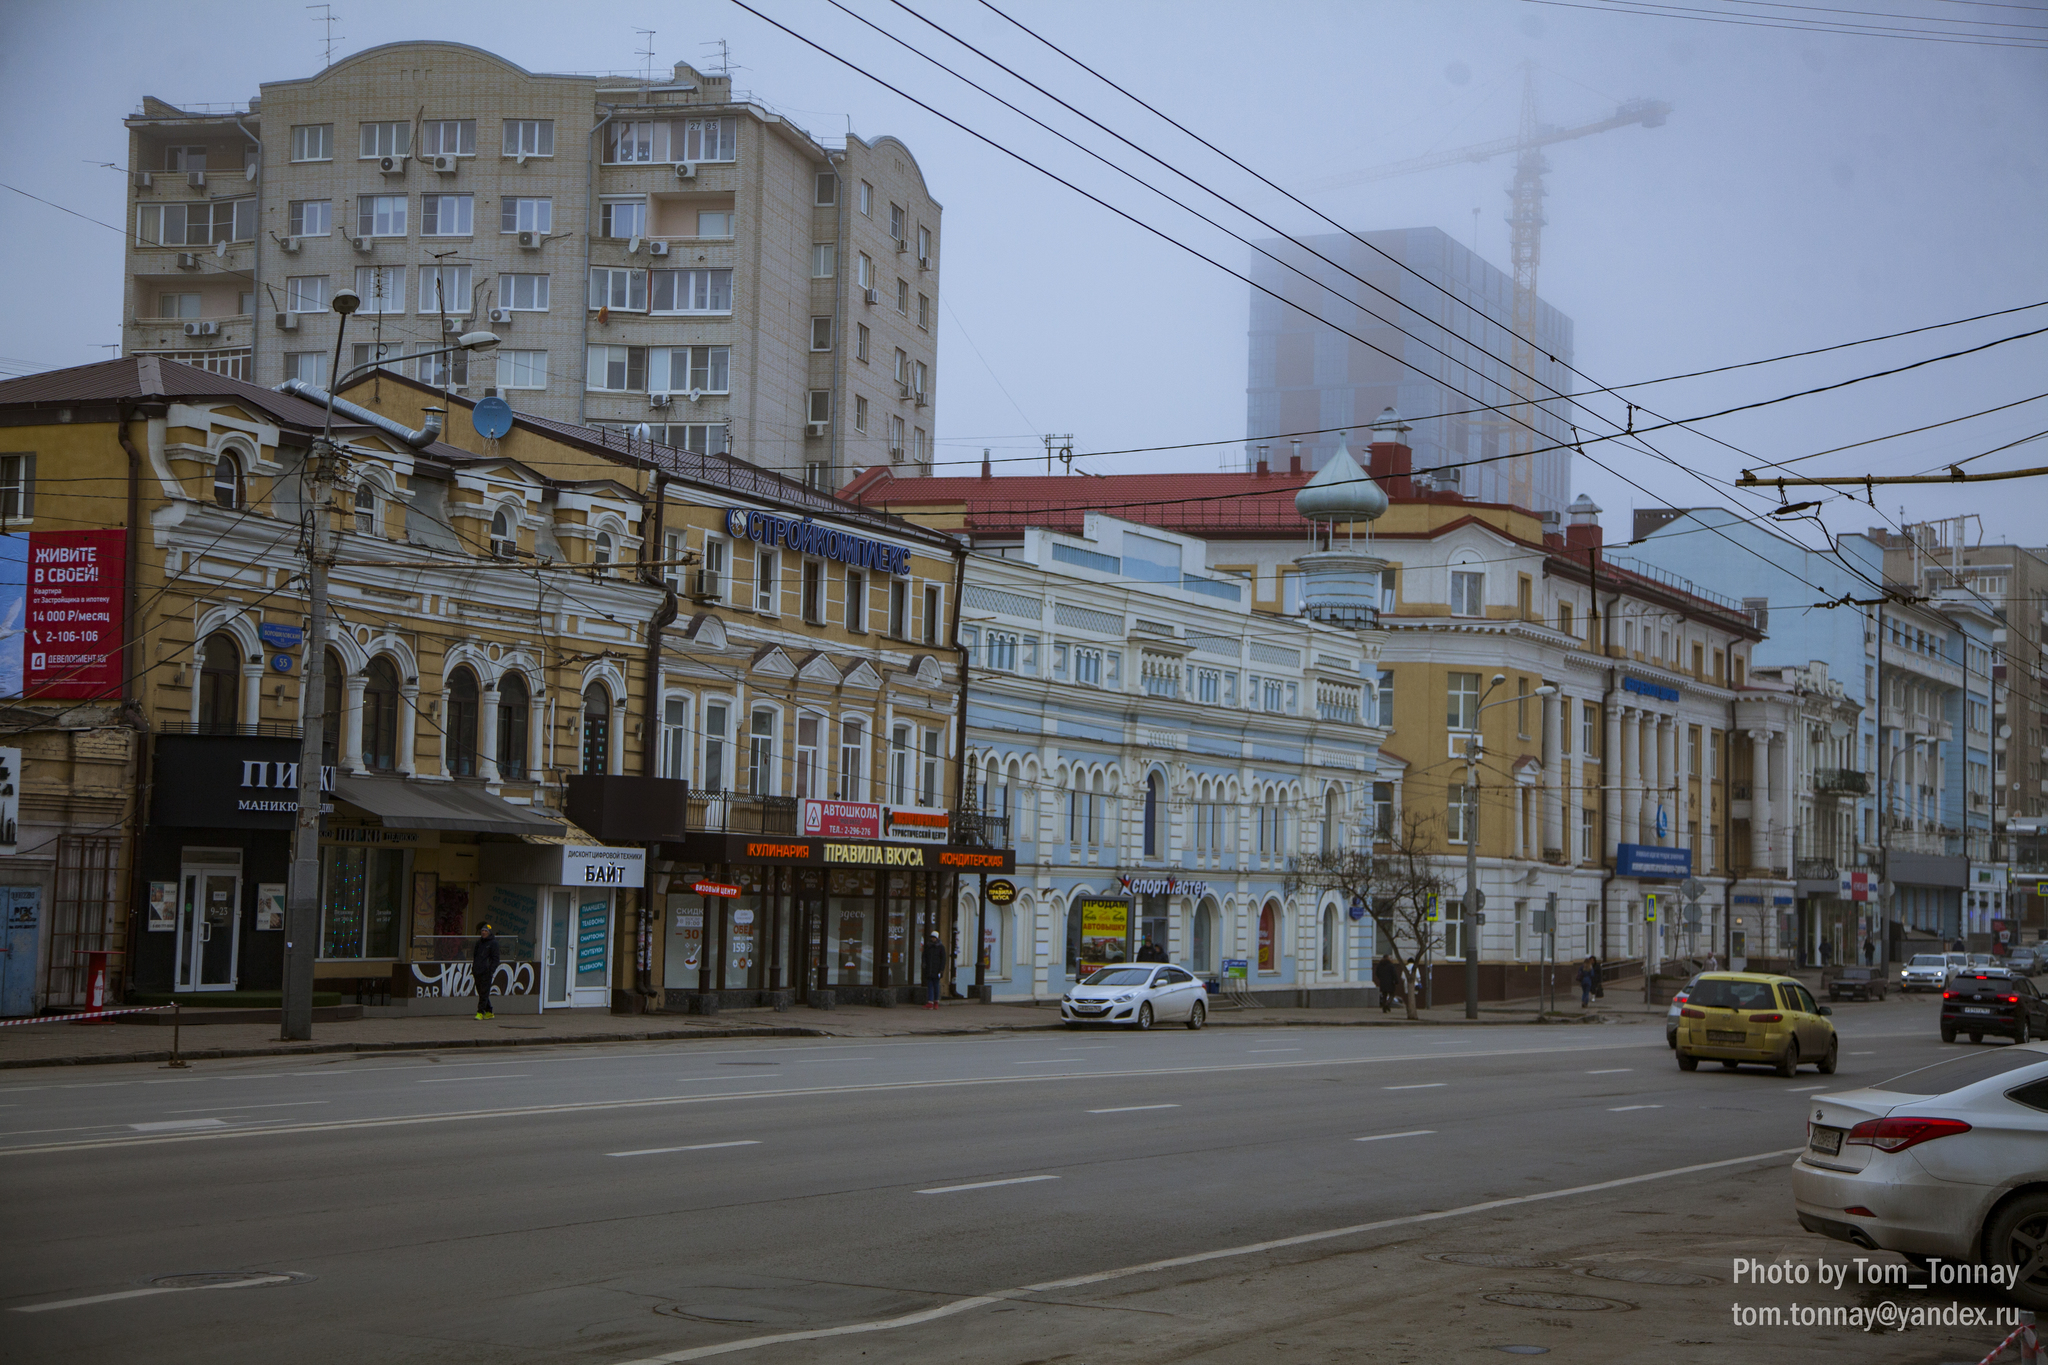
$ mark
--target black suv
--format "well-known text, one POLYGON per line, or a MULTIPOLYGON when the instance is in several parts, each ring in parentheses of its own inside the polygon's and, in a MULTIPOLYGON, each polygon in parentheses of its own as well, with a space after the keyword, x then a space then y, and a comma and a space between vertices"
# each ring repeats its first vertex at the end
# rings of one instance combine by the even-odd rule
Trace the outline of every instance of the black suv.
POLYGON ((2027 977, 1994 968, 1954 972, 1943 991, 1940 1027, 1942 1041, 1952 1043, 1959 1032, 1966 1033, 1973 1043, 1981 1042, 1985 1033, 2007 1035, 2020 1044, 2035 1038, 2048 1038, 2048 1003, 2027 977))

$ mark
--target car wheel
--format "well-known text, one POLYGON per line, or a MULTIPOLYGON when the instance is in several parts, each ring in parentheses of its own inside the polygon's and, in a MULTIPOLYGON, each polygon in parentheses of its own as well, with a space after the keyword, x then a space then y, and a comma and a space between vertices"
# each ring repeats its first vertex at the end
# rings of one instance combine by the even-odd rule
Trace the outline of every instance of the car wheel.
POLYGON ((1738 1062, 1731 1060, 1723 1060, 1720 1064, 1723 1069, 1731 1072, 1738 1069, 1738 1062))
POLYGON ((1134 1022, 1135 1028, 1140 1031, 1146 1031, 1152 1027, 1154 1016, 1150 1001, 1141 1005, 1134 1022))
POLYGON ((1777 1063, 1776 1070, 1779 1077, 1793 1077, 1800 1063, 1800 1050, 1796 1038, 1789 1040, 1777 1063))
POLYGON ((1185 1025, 1190 1031, 1199 1030, 1204 1026, 1206 1019, 1206 1005, 1202 1002, 1197 1000, 1192 1006, 1185 1025))
POLYGON ((1699 1058, 1680 1050, 1677 1054, 1677 1064, 1682 1072, 1694 1072, 1698 1070, 1699 1058))
POLYGON ((2030 1040, 2029 1022, 2024 1014, 2018 1021, 2013 1041, 2016 1045, 2027 1044, 2030 1040))
POLYGON ((1953 1028, 1944 1026, 1940 1031, 1941 1040, 1945 1043, 1953 1044, 1956 1040, 1956 1032, 1953 1028))
POLYGON ((2048 1193, 2027 1193, 2010 1201, 1993 1215, 1986 1234, 1983 1259, 1987 1265, 2011 1267, 2016 1271, 2032 1271, 2009 1290, 2007 1295, 2022 1307, 2039 1311, 2048 1309, 2048 1256, 2044 1256, 2044 1247, 2048 1247, 2048 1193))
POLYGON ((1973 1031, 1969 1033, 1969 1039, 1972 1044, 1981 1044, 1983 1037, 1982 1031, 1973 1031))
POLYGON ((1824 1075, 1832 1075, 1836 1073, 1839 1053, 1839 1046, 1838 1039, 1831 1039, 1827 1052, 1822 1060, 1817 1063, 1817 1071, 1824 1075))

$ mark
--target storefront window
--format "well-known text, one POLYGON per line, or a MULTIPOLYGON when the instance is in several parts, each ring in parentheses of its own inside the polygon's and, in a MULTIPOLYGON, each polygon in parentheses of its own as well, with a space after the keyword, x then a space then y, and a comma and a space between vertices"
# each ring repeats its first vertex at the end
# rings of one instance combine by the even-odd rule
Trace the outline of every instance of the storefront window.
POLYGON ((917 884, 922 879, 915 873, 898 872, 889 874, 889 896, 887 906, 885 959, 887 968, 886 983, 903 985, 916 977, 910 966, 910 934, 915 922, 913 899, 921 889, 917 884))
POLYGON ((832 870, 825 930, 827 937, 825 963, 828 984, 873 984, 874 975, 872 919, 878 874, 869 870, 832 870))
MULTIPOLYGON (((664 984, 669 988, 694 989, 700 986, 704 944, 704 897, 694 893, 673 891, 667 897, 668 942, 665 955, 664 984)), ((706 877, 706 869, 699 865, 686 864, 677 866, 670 885, 686 887, 706 877)))
POLYGON ((403 849, 323 848, 321 904, 321 958, 326 959, 396 958, 398 949, 407 880, 407 853, 403 849))
POLYGON ((522 676, 509 672, 500 681, 496 763, 501 777, 513 780, 523 779, 526 775, 526 763, 530 701, 528 690, 522 676))
POLYGON ((762 948, 764 944, 766 903, 763 870, 755 866, 734 869, 733 880, 742 889, 742 894, 727 901, 725 930, 726 960, 723 985, 727 989, 755 989, 761 985, 762 948))
POLYGON ((479 687, 474 673, 466 667, 457 669, 449 679, 447 709, 446 742, 448 750, 448 772, 454 776, 475 776, 477 771, 477 748, 479 687))
POLYGON ((1276 945, 1277 941, 1277 917, 1274 905, 1270 903, 1261 908, 1258 924, 1257 957, 1257 970, 1263 973, 1277 971, 1276 945))

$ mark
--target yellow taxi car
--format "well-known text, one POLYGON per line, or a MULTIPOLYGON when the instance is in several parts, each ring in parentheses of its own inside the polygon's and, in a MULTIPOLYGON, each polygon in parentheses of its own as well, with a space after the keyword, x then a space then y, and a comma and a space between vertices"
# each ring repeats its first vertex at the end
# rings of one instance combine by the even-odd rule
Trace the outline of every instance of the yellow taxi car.
POLYGON ((1800 1065, 1811 1063, 1824 1075, 1836 1072, 1839 1049, 1829 1006, 1818 1004, 1803 984, 1791 977, 1748 973, 1706 973, 1697 978, 1681 1011, 1675 1049, 1680 1070, 1696 1071, 1701 1060, 1715 1060, 1731 1071, 1744 1062, 1772 1064, 1780 1076, 1791 1077, 1800 1065))

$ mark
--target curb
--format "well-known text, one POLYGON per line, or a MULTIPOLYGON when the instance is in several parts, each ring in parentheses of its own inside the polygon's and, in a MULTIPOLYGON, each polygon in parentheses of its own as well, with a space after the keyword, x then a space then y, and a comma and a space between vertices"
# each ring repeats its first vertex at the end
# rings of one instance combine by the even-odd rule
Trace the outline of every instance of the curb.
MULTIPOLYGON (((539 1039, 463 1039, 288 1045, 267 1047, 181 1049, 177 1055, 184 1060, 209 1060, 275 1056, 434 1051, 485 1048, 553 1046, 582 1044, 760 1037, 831 1037, 821 1030, 795 1026, 773 1026, 755 1029, 702 1029, 615 1033, 539 1039)), ((169 1049, 142 1052, 22 1059, 0 1059, 0 1070, 102 1064, 167 1062, 174 1056, 169 1049)))

